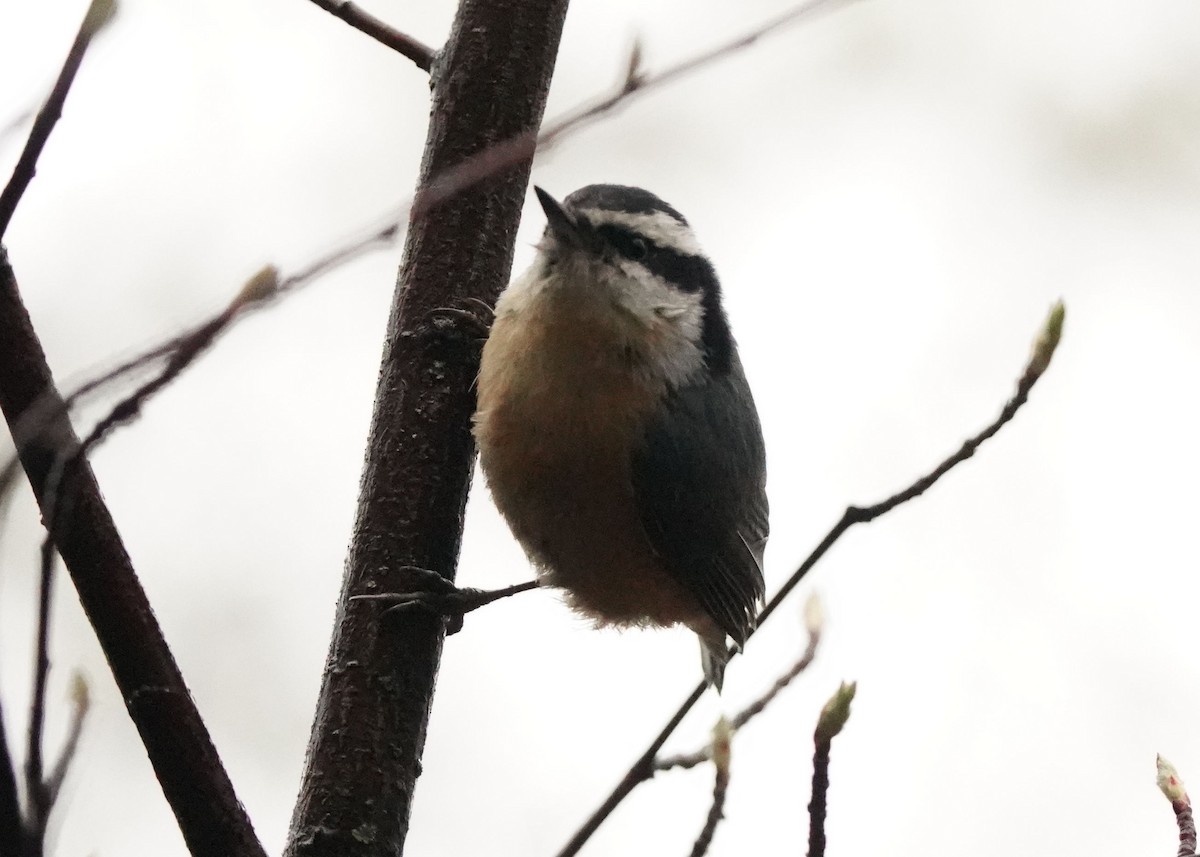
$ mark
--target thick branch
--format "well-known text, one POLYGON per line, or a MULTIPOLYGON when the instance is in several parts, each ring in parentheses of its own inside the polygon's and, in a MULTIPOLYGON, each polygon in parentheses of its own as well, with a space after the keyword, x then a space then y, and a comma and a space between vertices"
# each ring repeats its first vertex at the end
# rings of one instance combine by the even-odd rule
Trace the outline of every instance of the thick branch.
MULTIPOLYGON (((391 311, 351 548, 287 854, 293 857, 377 857, 402 853, 443 641, 443 624, 432 616, 410 613, 382 622, 375 604, 351 596, 413 590, 404 566, 432 569, 453 581, 474 452, 469 426, 479 349, 468 337, 454 335, 432 324, 433 311, 477 298, 491 306, 510 275, 515 237, 529 175, 528 157, 463 193, 412 215, 403 263, 391 311)), ((464 0, 439 64, 420 185, 499 141, 536 129, 541 120, 568 0, 464 0)))
MULTIPOLYGON (((176 815, 191 854, 218 857, 260 856, 264 853, 236 796, 159 628, 86 459, 80 458, 63 476, 61 495, 69 500, 60 504, 52 534, 103 650, 168 801, 176 815)), ((0 248, 0 406, 11 429, 18 425, 27 408, 48 401, 53 416, 35 439, 18 444, 20 460, 45 516, 53 499, 45 490, 64 451, 74 451, 79 446, 19 292, 7 254, 0 248)))
POLYGON ((409 59, 421 70, 429 72, 436 56, 436 51, 417 40, 399 31, 347 0, 311 0, 314 4, 384 45, 394 50, 409 59))

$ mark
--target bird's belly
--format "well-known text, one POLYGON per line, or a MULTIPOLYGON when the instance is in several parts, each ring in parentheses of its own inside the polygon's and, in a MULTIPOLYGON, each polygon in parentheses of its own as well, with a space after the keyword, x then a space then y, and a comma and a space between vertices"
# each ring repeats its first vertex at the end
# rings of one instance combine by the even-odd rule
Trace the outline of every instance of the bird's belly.
MULTIPOLYGON (((522 367, 485 352, 475 430, 483 469, 498 508, 546 582, 564 589, 572 606, 603 625, 694 623, 703 614, 697 602, 663 567, 650 544, 637 513, 631 475, 632 450, 647 410, 657 404, 658 391, 643 388, 632 375, 598 360, 586 366, 522 367)), ((503 341, 503 329, 494 332, 488 348, 503 341)))

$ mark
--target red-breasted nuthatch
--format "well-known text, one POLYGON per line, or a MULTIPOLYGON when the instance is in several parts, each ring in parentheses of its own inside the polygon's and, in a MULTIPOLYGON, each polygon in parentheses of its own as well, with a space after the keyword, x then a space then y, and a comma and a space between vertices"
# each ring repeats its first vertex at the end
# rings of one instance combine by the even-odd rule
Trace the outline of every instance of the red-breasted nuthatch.
POLYGON ((751 631, 764 591, 762 564, 768 529, 764 443, 756 410, 721 303, 719 281, 682 214, 650 192, 636 187, 591 184, 559 202, 539 188, 535 190, 549 222, 533 265, 502 293, 482 356, 474 428, 484 472, 496 503, 545 584, 564 589, 573 608, 604 626, 684 625, 700 635, 705 677, 719 690, 728 656, 727 636, 739 649, 751 631))

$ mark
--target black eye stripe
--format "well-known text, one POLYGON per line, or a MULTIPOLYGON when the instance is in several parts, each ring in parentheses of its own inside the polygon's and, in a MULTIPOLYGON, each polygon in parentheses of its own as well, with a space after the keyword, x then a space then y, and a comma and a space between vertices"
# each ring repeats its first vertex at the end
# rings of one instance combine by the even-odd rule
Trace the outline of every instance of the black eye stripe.
POLYGON ((709 369, 715 373, 729 372, 733 347, 727 321, 720 305, 720 286, 714 268, 704 256, 687 255, 660 245, 629 229, 611 224, 603 224, 595 227, 595 232, 610 247, 624 257, 635 261, 652 274, 684 291, 701 294, 703 313, 702 341, 709 369))
POLYGON ((708 260, 700 256, 684 254, 670 248, 662 246, 629 229, 611 224, 604 224, 596 227, 596 231, 609 246, 626 258, 636 261, 652 273, 686 291, 705 291, 716 286, 715 272, 708 260))

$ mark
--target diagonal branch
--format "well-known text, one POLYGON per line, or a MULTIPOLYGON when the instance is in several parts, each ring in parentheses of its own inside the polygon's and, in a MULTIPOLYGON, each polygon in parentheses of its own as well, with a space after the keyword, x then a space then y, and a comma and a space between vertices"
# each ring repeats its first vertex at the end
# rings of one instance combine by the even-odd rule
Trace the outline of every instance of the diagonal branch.
MULTIPOLYGON (((849 0, 806 0, 749 32, 651 75, 642 71, 640 46, 635 43, 623 77, 608 95, 589 101, 546 124, 540 134, 528 128, 483 148, 432 176, 417 196, 390 210, 382 220, 356 233, 356 237, 295 274, 279 279, 272 298, 282 298, 370 251, 391 245, 402 233, 406 217, 414 220, 472 186, 523 162, 537 151, 550 148, 572 132, 614 110, 628 98, 651 90, 730 56, 787 25, 849 0)), ((244 310, 267 304, 268 300, 246 302, 233 313, 225 309, 186 332, 157 345, 89 381, 66 398, 69 406, 84 395, 167 357, 175 367, 163 371, 171 377, 151 382, 118 404, 109 417, 125 412, 128 416, 114 420, 101 432, 102 436, 117 425, 134 419, 147 398, 171 381, 221 333, 242 317, 244 310), (185 361, 173 357, 178 351, 189 354, 185 361), (194 347, 197 340, 204 340, 204 347, 194 347)), ((24 438, 37 433, 37 427, 49 416, 43 403, 31 409, 18 437, 24 438)), ((324 8, 352 6, 328 0, 311 0, 324 8)))
POLYGON ((412 61, 421 70, 429 72, 436 57, 436 51, 417 40, 399 31, 347 0, 311 0, 314 4, 384 45, 394 50, 412 61))
MULTIPOLYGON (((821 636, 821 614, 814 595, 806 607, 806 620, 808 627, 808 641, 804 652, 766 691, 728 722, 735 733, 768 707, 812 662, 815 657, 821 636)), ((712 746, 688 753, 659 758, 654 761, 655 771, 693 768, 712 759, 712 746)))
POLYGON ((663 86, 731 56, 753 45, 763 38, 850 0, 804 0, 772 19, 739 36, 683 60, 656 73, 648 74, 641 68, 641 50, 638 42, 634 45, 623 77, 609 94, 583 104, 544 126, 540 133, 531 128, 501 141, 463 160, 453 168, 442 173, 424 187, 410 207, 414 217, 478 182, 553 146, 566 135, 604 116, 634 97, 663 86))
POLYGON ((731 746, 734 729, 731 723, 721 718, 714 729, 709 755, 714 762, 714 785, 712 793, 712 801, 702 829, 693 846, 690 857, 703 857, 709 850, 717 827, 723 818, 730 779, 731 746))
MULTIPOLYGON (((265 854, 236 795, 157 623, 86 458, 76 458, 62 476, 64 501, 50 531, 99 641, 164 792, 193 857, 261 857, 265 854)), ((47 401, 54 416, 33 441, 18 445, 19 457, 44 515, 53 499, 45 489, 64 453, 78 450, 78 442, 21 298, 8 256, 0 247, 0 409, 12 430, 29 407, 47 401)))
MULTIPOLYGON (((867 523, 923 493, 954 467, 973 456, 978 447, 1008 423, 1025 403, 1032 388, 1047 369, 1061 337, 1065 313, 1064 305, 1060 302, 1054 306, 1035 343, 1033 352, 1018 383, 1016 393, 1006 404, 998 417, 981 432, 963 443, 959 450, 904 490, 875 505, 867 507, 848 507, 842 517, 769 602, 758 617, 757 628, 774 614, 783 601, 840 537, 855 524, 867 523)), ((657 753, 708 688, 702 680, 693 690, 645 751, 633 764, 609 795, 584 823, 559 853, 557 857, 571 857, 576 854, 619 804, 640 784, 654 776, 657 753)))
POLYGON ((93 0, 86 13, 50 94, 36 117, 25 146, 8 183, 0 195, 0 239, 4 235, 23 194, 35 175, 37 161, 62 113, 62 109, 77 72, 93 38, 114 17, 116 10, 116 0, 93 0))

